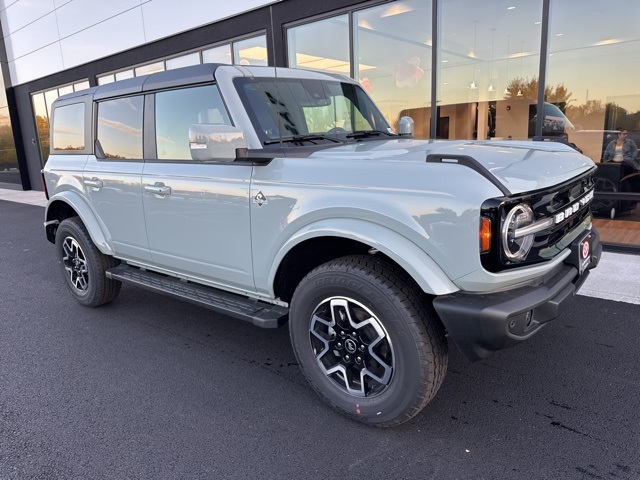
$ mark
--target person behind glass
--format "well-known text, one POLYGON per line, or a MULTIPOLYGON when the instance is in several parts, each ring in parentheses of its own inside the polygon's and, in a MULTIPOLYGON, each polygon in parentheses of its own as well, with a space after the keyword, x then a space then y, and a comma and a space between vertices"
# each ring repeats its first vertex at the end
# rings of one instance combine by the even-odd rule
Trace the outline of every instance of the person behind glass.
POLYGON ((638 153, 638 149, 634 141, 628 138, 628 133, 626 129, 618 128, 618 132, 617 139, 611 141, 606 148, 603 157, 603 162, 609 162, 611 161, 619 163, 623 162, 631 166, 637 170, 640 170, 640 165, 636 159, 638 153))
POLYGON ((561 136, 561 138, 565 140, 569 146, 570 146, 576 150, 580 153, 584 153, 583 152, 575 143, 569 141, 567 133, 563 133, 561 136))

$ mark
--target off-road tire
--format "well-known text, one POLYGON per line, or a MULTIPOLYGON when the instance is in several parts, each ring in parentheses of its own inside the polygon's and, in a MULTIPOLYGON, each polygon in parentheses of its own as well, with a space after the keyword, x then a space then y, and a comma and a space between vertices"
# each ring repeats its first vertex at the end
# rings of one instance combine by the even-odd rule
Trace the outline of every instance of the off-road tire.
POLYGON ((442 383, 447 369, 447 343, 443 326, 425 295, 404 272, 389 262, 370 256, 347 256, 321 265, 305 276, 296 289, 291 303, 289 324, 291 341, 298 361, 310 384, 329 405, 356 421, 382 427, 395 426, 407 421, 419 413, 435 395, 442 383), (369 316, 372 322, 365 327, 344 331, 345 311, 351 309, 359 319, 358 325, 365 325, 369 316), (378 378, 381 382, 368 377, 363 382, 362 366, 365 362, 380 371, 378 378), (365 329, 369 329, 378 324, 377 330, 372 330, 378 337, 374 352, 361 337, 372 337, 365 329), (365 353, 357 364, 350 353, 354 348, 365 353), (384 379, 390 365, 393 373, 388 380, 384 379), (334 327, 327 326, 333 318, 334 327), (347 351, 349 339, 352 347, 347 351), (350 363, 345 360, 345 355, 349 356, 350 363))
POLYGON ((78 217, 71 217, 61 222, 56 233, 55 244, 65 283, 73 297, 84 306, 95 307, 114 301, 121 289, 121 282, 109 279, 105 275, 106 270, 118 265, 119 261, 110 256, 101 253, 94 244, 85 226, 78 217))

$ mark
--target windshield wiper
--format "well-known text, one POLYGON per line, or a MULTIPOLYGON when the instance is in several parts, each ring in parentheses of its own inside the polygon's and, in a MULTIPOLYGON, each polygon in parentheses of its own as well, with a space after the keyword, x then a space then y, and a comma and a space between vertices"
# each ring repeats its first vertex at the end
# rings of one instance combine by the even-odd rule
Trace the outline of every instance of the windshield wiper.
POLYGON ((397 136, 394 134, 386 131, 380 130, 359 130, 346 135, 347 138, 360 138, 365 137, 378 136, 382 134, 389 136, 397 136))
POLYGON ((307 135, 297 135, 267 140, 263 142, 266 145, 275 144, 283 142, 297 143, 309 141, 326 140, 331 141, 335 143, 343 143, 341 140, 323 135, 315 134, 311 134, 307 135))

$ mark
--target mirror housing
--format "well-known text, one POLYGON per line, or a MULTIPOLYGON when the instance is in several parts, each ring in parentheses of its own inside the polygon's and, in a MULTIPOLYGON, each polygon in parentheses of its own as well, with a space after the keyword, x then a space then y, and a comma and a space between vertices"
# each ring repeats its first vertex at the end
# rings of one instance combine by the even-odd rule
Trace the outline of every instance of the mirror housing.
POLYGON ((247 149, 247 142, 244 133, 241 129, 229 125, 215 124, 192 124, 189 129, 189 146, 192 159, 196 161, 205 162, 211 161, 232 162, 237 159, 237 154, 236 149, 247 149))
POLYGON ((412 118, 408 116, 404 116, 399 119, 398 125, 398 134, 401 136, 414 136, 414 122, 412 118))

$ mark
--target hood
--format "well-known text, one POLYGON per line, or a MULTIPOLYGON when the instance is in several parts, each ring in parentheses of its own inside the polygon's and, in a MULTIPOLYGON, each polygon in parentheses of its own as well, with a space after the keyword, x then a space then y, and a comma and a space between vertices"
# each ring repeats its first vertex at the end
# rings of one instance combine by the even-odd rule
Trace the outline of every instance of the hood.
POLYGON ((314 153, 308 158, 323 158, 399 162, 426 162, 427 155, 456 156, 466 155, 474 159, 495 177, 497 181, 513 194, 544 189, 566 181, 590 170, 595 165, 590 159, 570 147, 558 142, 500 141, 460 141, 395 139, 393 140, 378 140, 354 143, 327 148, 314 153))

